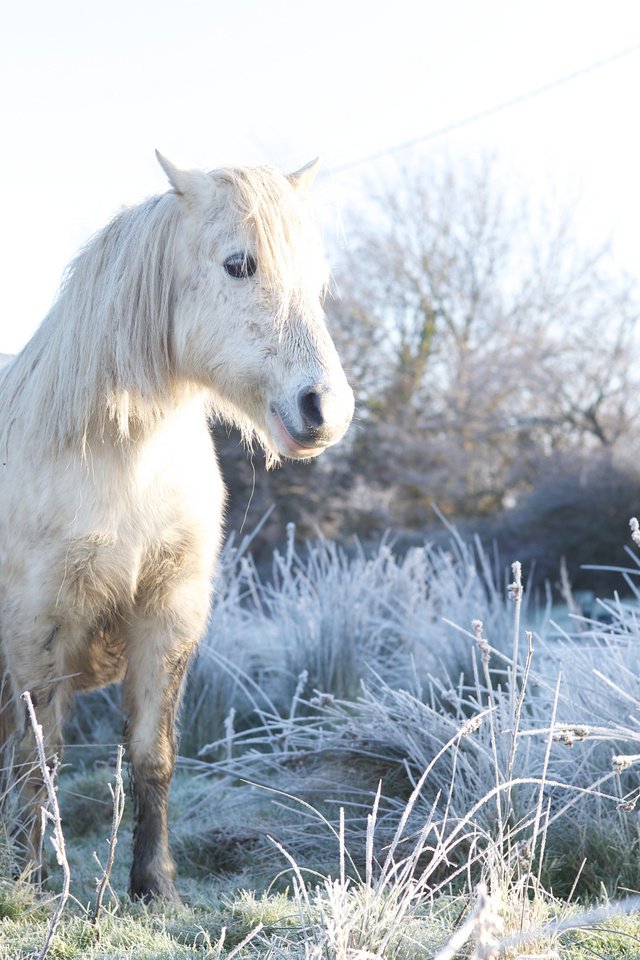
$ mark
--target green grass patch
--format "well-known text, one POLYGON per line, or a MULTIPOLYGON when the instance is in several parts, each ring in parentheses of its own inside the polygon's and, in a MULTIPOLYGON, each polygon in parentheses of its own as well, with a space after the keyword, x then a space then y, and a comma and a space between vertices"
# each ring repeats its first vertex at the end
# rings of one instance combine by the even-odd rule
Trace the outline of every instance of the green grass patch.
MULTIPOLYGON (((63 769, 59 779, 59 792, 72 878, 72 895, 48 956, 57 960, 125 960, 185 960, 231 956, 289 958, 316 956, 341 960, 381 949, 386 960, 414 960, 435 955, 470 914, 473 905, 467 896, 452 897, 443 892, 434 898, 417 898, 399 919, 404 890, 340 878, 339 846, 334 844, 334 872, 328 877, 291 868, 284 878, 288 888, 276 890, 254 882, 246 849, 232 861, 241 868, 224 872, 206 871, 201 862, 192 870, 188 857, 182 856, 179 887, 185 903, 178 905, 130 903, 126 895, 130 850, 130 823, 122 823, 111 889, 97 926, 90 922, 99 867, 93 856, 105 850, 110 819, 100 805, 107 793, 108 769, 75 774, 63 769), (85 802, 88 809, 103 812, 81 815, 85 802), (240 945, 258 928, 258 933, 244 946, 240 945)), ((581 924, 578 908, 541 898, 527 908, 525 927, 546 925, 559 917, 568 923, 575 913, 575 924, 563 932, 541 934, 518 949, 532 954, 555 950, 563 960, 592 960, 594 954, 614 960, 640 955, 640 916, 635 915, 602 919, 592 926, 581 924)), ((56 860, 51 856, 48 889, 38 894, 30 884, 0 879, 0 960, 16 960, 37 955, 45 939, 57 892, 56 860)), ((184 813, 207 802, 212 790, 209 781, 183 772, 176 777, 172 796, 173 818, 185 832, 184 813)), ((509 934, 518 933, 521 902, 507 889, 500 908, 509 934)), ((272 876, 290 865, 274 847, 272 876)), ((239 788, 229 783, 228 792, 239 788)))

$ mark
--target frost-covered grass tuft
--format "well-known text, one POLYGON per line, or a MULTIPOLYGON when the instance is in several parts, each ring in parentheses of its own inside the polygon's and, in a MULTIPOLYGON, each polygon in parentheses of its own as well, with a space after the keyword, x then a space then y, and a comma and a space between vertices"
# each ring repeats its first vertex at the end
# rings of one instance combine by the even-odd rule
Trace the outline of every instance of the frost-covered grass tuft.
POLYGON ((511 648, 512 622, 488 559, 479 544, 468 545, 454 536, 449 551, 427 545, 398 558, 389 543, 384 542, 370 555, 356 542, 348 549, 326 540, 296 545, 294 528, 290 525, 284 552, 275 552, 269 577, 258 573, 245 544, 237 549, 232 542, 224 552, 218 594, 209 628, 191 673, 188 699, 183 722, 183 744, 192 749, 220 738, 227 729, 231 709, 235 729, 254 722, 261 712, 287 713, 292 702, 319 690, 344 701, 358 698, 362 680, 377 674, 394 686, 411 687, 434 675, 457 678, 470 668, 467 642, 446 624, 446 616, 467 624, 480 616, 498 648, 511 648))
MULTIPOLYGON (((305 801, 335 825, 340 807, 346 811, 346 832, 354 851, 363 853, 366 816, 381 780, 380 829, 393 833, 406 802, 425 769, 430 768, 411 816, 417 825, 431 815, 438 830, 454 831, 473 808, 472 829, 454 832, 455 845, 440 873, 450 879, 460 863, 471 880, 479 858, 469 853, 499 841, 508 860, 515 862, 535 832, 536 875, 568 895, 577 879, 579 890, 596 894, 640 886, 638 859, 624 853, 639 846, 638 826, 630 814, 635 797, 640 681, 639 631, 635 608, 617 598, 602 607, 610 623, 579 622, 573 635, 561 632, 545 611, 527 610, 519 566, 501 584, 479 543, 467 545, 454 536, 449 551, 426 546, 398 559, 386 543, 370 558, 357 546, 350 554, 328 541, 307 545, 298 553, 291 532, 285 553, 274 557, 274 578, 263 582, 246 555, 230 566, 232 588, 213 623, 194 673, 203 703, 218 702, 203 693, 222 671, 229 700, 226 717, 209 718, 211 738, 201 738, 200 761, 190 765, 201 773, 256 783, 282 792, 274 818, 276 835, 305 863, 320 862, 327 842, 323 825, 296 801, 305 801), (615 872, 602 869, 606 849, 619 852, 621 859, 615 872), (233 628, 233 610, 239 605, 240 633, 233 628)), ((262 807, 265 797, 255 787, 242 787, 252 808, 262 807)), ((252 855, 268 862, 273 853, 258 839, 252 855)))

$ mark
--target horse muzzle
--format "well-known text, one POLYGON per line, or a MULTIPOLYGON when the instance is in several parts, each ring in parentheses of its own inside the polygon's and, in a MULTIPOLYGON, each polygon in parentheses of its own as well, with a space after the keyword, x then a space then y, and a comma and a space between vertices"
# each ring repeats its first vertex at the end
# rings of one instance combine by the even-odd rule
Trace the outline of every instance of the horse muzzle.
POLYGON ((279 452, 284 456, 295 459, 315 458, 328 447, 338 442, 345 434, 354 413, 354 399, 352 389, 345 383, 345 388, 339 394, 323 385, 307 386, 299 390, 294 403, 275 402, 269 407, 268 423, 272 437, 279 452))

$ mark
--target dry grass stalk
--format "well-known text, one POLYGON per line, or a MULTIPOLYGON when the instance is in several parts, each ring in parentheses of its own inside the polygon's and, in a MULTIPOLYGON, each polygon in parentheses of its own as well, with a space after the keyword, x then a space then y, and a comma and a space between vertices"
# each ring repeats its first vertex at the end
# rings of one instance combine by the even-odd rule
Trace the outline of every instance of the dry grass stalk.
MULTIPOLYGON (((226 960, 230 960, 244 949, 264 927, 261 921, 257 926, 246 935, 241 942, 236 945, 226 956, 226 960)), ((226 937, 226 927, 222 927, 220 937, 214 949, 216 949, 215 960, 220 960, 226 937)))
POLYGON ((574 629, 578 632, 582 632, 585 628, 582 612, 575 599, 567 567, 566 558, 562 555, 560 563, 560 593, 567 607, 573 622, 574 629))
MULTIPOLYGON (((58 903, 50 922, 47 936, 37 960, 44 960, 50 948, 69 896, 70 884, 70 870, 67 858, 60 814, 54 780, 54 774, 47 764, 42 727, 37 721, 34 707, 29 690, 20 694, 27 706, 36 744, 38 760, 46 791, 50 809, 42 806, 43 825, 49 820, 53 825, 53 835, 51 839, 56 855, 57 861, 63 872, 63 884, 58 903)), ((58 758, 54 756, 54 770, 58 758)))
POLYGON ((474 911, 452 936, 449 941, 435 956, 433 960, 452 960, 469 940, 475 938, 475 948, 471 960, 494 960, 498 955, 498 938, 502 931, 502 921, 496 905, 496 898, 490 895, 485 884, 480 884, 477 889, 477 902, 474 911))
POLYGON ((521 612, 524 589, 522 582, 522 573, 521 564, 518 560, 512 563, 512 571, 514 578, 513 582, 508 585, 508 598, 514 602, 513 656, 513 670, 512 681, 510 685, 510 691, 512 723, 515 730, 515 711, 514 698, 517 691, 517 681, 519 661, 519 647, 521 612))
MULTIPOLYGON (((477 646, 481 653, 488 704, 490 708, 495 705, 495 701, 491 673, 489 669, 491 648, 488 642, 483 636, 483 622, 479 619, 473 619, 472 624, 477 646)), ((498 738, 495 721, 494 712, 490 711, 489 720, 495 779, 496 785, 502 781, 498 754, 498 738)), ((504 826, 501 792, 497 791, 496 796, 497 819, 500 833, 500 843, 502 843, 502 833, 504 826)))
POLYGON ((113 802, 113 811, 111 831, 108 840, 109 852, 106 867, 103 868, 95 852, 94 857, 102 870, 102 875, 97 881, 97 892, 95 908, 92 918, 92 923, 97 926, 104 895, 109 882, 112 869, 114 864, 118 830, 123 816, 125 803, 125 794, 122 775, 122 762, 124 751, 123 745, 118 745, 115 776, 115 789, 109 784, 113 802))

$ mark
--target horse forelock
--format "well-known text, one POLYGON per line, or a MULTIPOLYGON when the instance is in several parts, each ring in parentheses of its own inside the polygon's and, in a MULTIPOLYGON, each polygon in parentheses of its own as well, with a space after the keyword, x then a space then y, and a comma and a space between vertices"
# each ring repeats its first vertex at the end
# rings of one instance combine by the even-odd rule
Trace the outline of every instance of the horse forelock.
POLYGON ((304 287, 306 280, 317 298, 327 283, 328 272, 310 205, 307 201, 304 188, 295 188, 287 176, 269 167, 230 167, 212 171, 212 179, 228 188, 228 206, 225 212, 232 229, 240 225, 255 245, 260 281, 278 303, 278 320, 284 321, 292 308, 308 295, 304 287))

